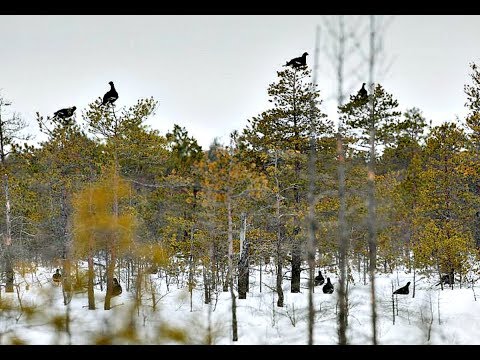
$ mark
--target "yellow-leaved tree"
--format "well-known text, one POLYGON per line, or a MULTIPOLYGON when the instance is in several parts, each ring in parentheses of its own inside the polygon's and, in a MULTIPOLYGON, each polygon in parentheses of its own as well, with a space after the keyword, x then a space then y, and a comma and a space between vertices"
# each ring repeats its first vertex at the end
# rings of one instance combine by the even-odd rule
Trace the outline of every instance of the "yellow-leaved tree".
MULTIPOLYGON (((135 209, 128 202, 131 192, 130 184, 121 178, 113 166, 106 166, 100 179, 96 182, 88 185, 82 190, 74 195, 73 205, 74 209, 74 252, 78 257, 88 257, 88 287, 89 309, 95 309, 94 294, 93 290, 94 276, 93 258, 100 249, 105 249, 107 256, 107 278, 113 278, 116 262, 118 255, 128 250, 131 246, 138 223, 136 219, 135 209)), ((104 309, 109 310, 113 287, 109 287, 107 281, 107 289, 104 309)))

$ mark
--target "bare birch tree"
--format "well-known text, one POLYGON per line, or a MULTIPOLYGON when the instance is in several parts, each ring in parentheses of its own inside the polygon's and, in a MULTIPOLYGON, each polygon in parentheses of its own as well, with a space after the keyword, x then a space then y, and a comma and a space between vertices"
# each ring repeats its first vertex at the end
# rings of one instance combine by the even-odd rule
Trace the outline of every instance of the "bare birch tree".
POLYGON ((13 113, 9 116, 2 116, 3 111, 2 107, 10 106, 11 102, 7 101, 2 97, 0 97, 0 159, 5 200, 5 224, 4 243, 5 249, 4 253, 6 282, 6 292, 14 292, 14 273, 11 249, 12 241, 11 200, 9 190, 9 182, 7 157, 12 151, 16 141, 29 139, 28 135, 23 136, 19 133, 26 128, 26 124, 17 113, 13 113))

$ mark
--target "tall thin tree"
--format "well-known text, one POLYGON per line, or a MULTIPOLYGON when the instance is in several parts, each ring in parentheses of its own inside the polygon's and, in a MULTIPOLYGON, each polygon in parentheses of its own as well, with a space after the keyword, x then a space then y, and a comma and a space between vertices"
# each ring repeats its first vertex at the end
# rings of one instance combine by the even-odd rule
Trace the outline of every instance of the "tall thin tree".
MULTIPOLYGON (((315 211, 315 191, 316 169, 316 136, 313 118, 311 119, 310 140, 308 171, 309 181, 307 198, 309 207, 308 214, 308 235, 307 258, 309 268, 308 297, 308 344, 313 346, 313 340, 315 311, 313 301, 314 282, 315 272, 315 262, 317 243, 315 234, 316 230, 315 211)), ((318 55, 319 51, 320 32, 320 28, 318 25, 316 29, 314 61, 312 87, 315 88, 317 81, 318 55)), ((314 107, 314 102, 311 105, 312 112, 311 117, 315 116, 314 107)))
POLYGON ((0 97, 0 159, 5 200, 5 219, 6 227, 4 236, 5 254, 6 292, 14 292, 14 274, 11 248, 12 244, 12 230, 11 207, 11 200, 9 190, 9 182, 7 156, 11 153, 16 141, 19 140, 27 140, 30 138, 27 134, 23 136, 19 133, 26 128, 26 123, 22 120, 18 114, 14 113, 10 116, 6 118, 2 117, 3 107, 10 106, 11 102, 7 101, 2 97, 0 97))

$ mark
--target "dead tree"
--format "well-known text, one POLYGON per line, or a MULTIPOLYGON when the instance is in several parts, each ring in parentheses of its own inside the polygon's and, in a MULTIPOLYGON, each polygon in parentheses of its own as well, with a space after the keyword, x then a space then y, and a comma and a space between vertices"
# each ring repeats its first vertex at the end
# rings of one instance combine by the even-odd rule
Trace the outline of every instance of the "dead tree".
MULTIPOLYGON (((356 37, 360 34, 347 30, 350 28, 354 29, 358 27, 359 18, 350 23, 346 23, 345 16, 340 15, 330 18, 324 16, 323 23, 327 33, 327 39, 324 52, 327 56, 328 61, 334 69, 336 83, 337 89, 335 98, 337 107, 342 106, 346 97, 345 90, 345 81, 347 69, 348 68, 348 73, 359 73, 359 64, 351 65, 351 61, 355 55, 356 37)), ((339 117, 337 130, 338 184, 339 207, 338 218, 338 261, 340 274, 338 295, 339 299, 338 324, 338 342, 342 345, 347 344, 346 333, 348 321, 347 299, 348 297, 346 283, 346 269, 348 262, 347 256, 349 244, 346 220, 346 197, 345 174, 346 169, 345 156, 343 126, 341 119, 339 117)), ((350 84, 348 92, 352 91, 354 84, 350 84)))

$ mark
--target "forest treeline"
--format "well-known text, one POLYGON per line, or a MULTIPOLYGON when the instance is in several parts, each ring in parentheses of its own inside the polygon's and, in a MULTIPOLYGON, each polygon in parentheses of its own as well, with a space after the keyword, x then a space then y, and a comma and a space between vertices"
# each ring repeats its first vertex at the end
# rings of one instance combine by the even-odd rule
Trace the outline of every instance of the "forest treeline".
POLYGON ((109 309, 114 277, 130 282, 123 274, 153 273, 159 271, 172 278, 181 273, 188 274, 188 287, 203 288, 205 304, 212 301, 212 293, 218 289, 237 292, 240 299, 248 296, 248 273, 253 267, 274 261, 277 275, 277 306, 283 307, 283 284, 289 282, 291 292, 299 292, 309 266, 339 276, 339 222, 338 141, 340 136, 343 146, 345 212, 342 218, 346 239, 345 284, 361 277, 366 284, 372 249, 369 245, 368 198, 368 178, 374 185, 375 209, 375 272, 388 272, 401 266, 407 271, 420 271, 436 276, 453 270, 460 278, 475 266, 480 244, 480 74, 476 65, 471 63, 471 80, 464 89, 468 117, 432 126, 417 108, 403 109, 395 98, 395 91, 376 83, 365 98, 353 93, 347 103, 338 108, 339 126, 322 111, 322 94, 312 82, 308 67, 282 69, 267 90, 271 107, 250 118, 246 128, 232 132, 228 145, 214 140, 208 150, 203 150, 185 128, 176 125, 165 135, 145 124, 160 108, 154 98, 141 99, 134 105, 103 106, 100 97, 69 120, 37 114, 37 124, 47 139, 34 146, 21 141, 24 124, 18 117, 2 116, 0 123, 0 149, 3 195, 0 201, 0 226, 5 240, 1 243, 2 281, 10 292, 25 264, 42 264, 61 268, 67 303, 69 290, 78 287, 88 291, 89 309, 95 309, 94 285, 105 281, 107 292, 104 308, 109 309), (309 235, 314 236, 314 263, 307 263, 309 235), (89 263, 85 278, 79 280, 77 263, 81 260, 89 263), (370 159, 372 145, 376 158, 370 159), (374 172, 368 171, 371 159, 374 172))

